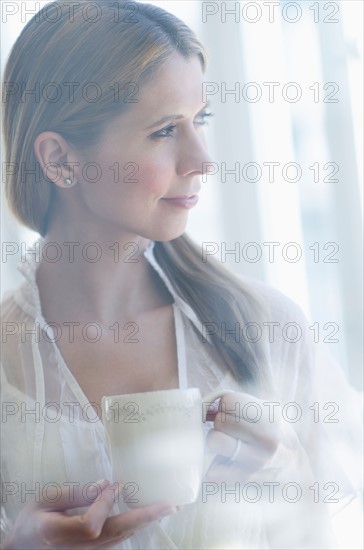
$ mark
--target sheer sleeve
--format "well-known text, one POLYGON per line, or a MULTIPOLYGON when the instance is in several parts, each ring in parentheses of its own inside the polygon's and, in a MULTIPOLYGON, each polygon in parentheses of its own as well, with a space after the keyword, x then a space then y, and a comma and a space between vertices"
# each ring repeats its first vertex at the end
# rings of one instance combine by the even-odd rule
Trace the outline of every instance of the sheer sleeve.
MULTIPOLYGON (((342 370, 330 351, 329 343, 315 342, 315 335, 305 315, 299 306, 279 292, 261 285, 261 290, 269 307, 269 321, 277 323, 274 335, 269 344, 269 350, 275 387, 274 391, 279 405, 276 409, 284 425, 296 435, 296 444, 300 449, 303 463, 309 467, 311 475, 306 477, 302 472, 298 472, 298 479, 287 476, 287 472, 283 472, 282 483, 298 482, 302 490, 302 496, 294 509, 281 499, 281 506, 276 506, 273 524, 275 539, 271 547, 288 548, 299 539, 298 526, 301 534, 301 544, 303 548, 338 548, 333 526, 339 512, 355 499, 360 500, 362 488, 361 465, 361 420, 363 416, 363 403, 362 394, 351 386, 342 370), (295 535, 289 536, 290 517, 295 525, 295 535)), ((269 466, 273 468, 282 464, 282 457, 286 459, 285 450, 279 447, 269 466)), ((289 472, 289 459, 286 463, 289 472)))
POLYGON ((307 433, 303 435, 307 448, 314 440, 312 456, 313 463, 322 483, 335 482, 338 486, 337 498, 341 501, 351 496, 359 496, 362 487, 361 476, 361 448, 360 423, 363 416, 363 403, 362 394, 352 387, 337 362, 323 345, 318 344, 315 350, 306 396, 300 396, 302 400, 309 409, 309 425, 306 429, 307 433))
MULTIPOLYGON (((294 360, 297 369, 294 403, 297 403, 297 413, 303 417, 297 422, 297 433, 310 461, 315 478, 323 486, 329 483, 336 484, 334 501, 338 500, 342 504, 350 497, 358 496, 362 487, 361 478, 361 424, 363 404, 362 394, 351 386, 343 371, 331 352, 328 343, 314 341, 315 335, 309 327, 309 322, 300 308, 296 306, 294 316, 302 332, 300 350, 294 360)), ((287 361, 285 366, 286 374, 293 366, 287 361)))
MULTIPOLYGON (((39 422, 35 415, 30 413, 25 422, 24 414, 28 411, 36 411, 35 381, 33 363, 33 349, 32 340, 28 338, 27 342, 22 342, 22 330, 28 329, 32 330, 34 323, 19 307, 14 299, 13 295, 9 295, 2 303, 2 337, 0 373, 1 391, 1 525, 2 538, 9 531, 24 503, 22 492, 23 487, 30 488, 33 484, 33 460, 36 443, 36 431, 39 422), (33 421, 29 421, 29 416, 33 416, 33 421)), ((26 499, 31 499, 29 494, 26 499)))

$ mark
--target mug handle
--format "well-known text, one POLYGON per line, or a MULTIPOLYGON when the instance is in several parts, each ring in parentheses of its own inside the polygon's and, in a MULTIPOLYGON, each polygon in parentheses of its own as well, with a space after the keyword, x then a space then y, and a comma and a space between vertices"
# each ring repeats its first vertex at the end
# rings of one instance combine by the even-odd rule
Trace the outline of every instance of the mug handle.
POLYGON ((210 405, 217 399, 222 397, 227 394, 231 393, 235 393, 234 390, 229 390, 225 389, 227 390, 217 390, 213 392, 211 392, 204 397, 202 399, 202 420, 204 424, 207 420, 206 415, 207 417, 207 406, 205 405, 210 405))

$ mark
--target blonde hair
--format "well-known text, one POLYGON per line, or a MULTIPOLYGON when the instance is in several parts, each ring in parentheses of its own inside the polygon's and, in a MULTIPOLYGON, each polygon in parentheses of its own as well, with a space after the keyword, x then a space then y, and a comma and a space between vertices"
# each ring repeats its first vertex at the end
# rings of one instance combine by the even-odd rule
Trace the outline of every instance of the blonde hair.
POLYGON ((134 3, 138 10, 133 14, 130 9, 131 2, 101 2, 98 22, 90 22, 91 13, 85 10, 88 3, 84 0, 74 5, 72 14, 56 1, 48 4, 28 22, 12 49, 4 73, 4 96, 3 130, 5 138, 7 167, 6 194, 11 210, 19 221, 44 236, 47 230, 47 215, 52 199, 53 184, 44 175, 34 154, 33 145, 36 136, 45 130, 55 131, 76 147, 87 147, 96 143, 104 128, 114 115, 124 113, 133 103, 133 88, 152 77, 157 68, 171 56, 176 50, 186 58, 198 54, 204 69, 206 62, 206 53, 189 28, 175 16, 155 6, 141 3, 134 3), (87 96, 90 89, 98 94, 99 100, 87 96), (114 9, 118 4, 119 12, 114 9))
MULTIPOLYGON (((204 73, 207 65, 207 53, 191 29, 174 15, 156 6, 139 2, 105 1, 101 2, 97 20, 86 8, 87 0, 80 0, 69 10, 61 9, 61 4, 55 1, 48 4, 27 23, 12 49, 4 72, 3 128, 6 150, 5 162, 7 167, 6 194, 11 210, 20 222, 44 236, 47 232, 51 204, 54 199, 54 185, 44 174, 37 162, 33 148, 35 137, 44 131, 55 131, 72 145, 81 148, 96 144, 105 127, 115 115, 126 111, 133 102, 129 102, 131 89, 151 79, 159 67, 176 51, 187 59, 198 55, 204 73), (85 96, 84 85, 88 83, 94 83, 100 99, 96 102, 85 96)), ((263 310, 256 297, 216 261, 203 263, 198 248, 185 234, 169 242, 156 242, 156 256, 182 298, 191 305, 202 323, 212 321, 219 327, 212 337, 212 341, 224 364, 238 381, 263 383, 266 376, 263 349, 259 343, 237 342, 228 335, 225 341, 220 334, 223 321, 232 326, 261 318, 263 310)))

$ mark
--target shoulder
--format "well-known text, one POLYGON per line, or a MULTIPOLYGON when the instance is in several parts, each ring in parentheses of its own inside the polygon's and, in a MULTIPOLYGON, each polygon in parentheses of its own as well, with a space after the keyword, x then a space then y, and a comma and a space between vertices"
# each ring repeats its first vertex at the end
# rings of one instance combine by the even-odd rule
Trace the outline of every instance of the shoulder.
POLYGON ((14 289, 6 292, 3 297, 0 305, 1 313, 1 320, 2 326, 12 322, 14 323, 25 322, 31 318, 30 312, 27 303, 26 299, 28 283, 27 282, 23 282, 14 289))
POLYGON ((18 388, 23 387, 23 361, 22 348, 23 340, 22 335, 33 328, 34 324, 34 320, 21 306, 21 299, 22 291, 27 283, 23 283, 14 290, 6 292, 1 302, 1 355, 2 385, 7 381, 18 388))
POLYGON ((308 324, 308 320, 302 308, 293 300, 285 294, 276 288, 259 280, 247 277, 240 277, 241 282, 247 290, 253 292, 258 298, 263 305, 265 314, 270 321, 285 322, 296 322, 303 326, 307 327, 308 324))

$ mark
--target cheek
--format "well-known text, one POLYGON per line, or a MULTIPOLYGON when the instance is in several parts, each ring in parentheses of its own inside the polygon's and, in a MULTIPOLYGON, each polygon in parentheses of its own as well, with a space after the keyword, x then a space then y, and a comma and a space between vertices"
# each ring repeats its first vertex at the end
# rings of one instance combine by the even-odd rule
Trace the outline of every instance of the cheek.
POLYGON ((138 209, 146 207, 163 196, 167 194, 173 183, 173 168, 170 160, 143 159, 143 161, 115 162, 104 162, 101 166, 101 178, 97 182, 83 181, 82 190, 83 199, 92 210, 105 213, 110 213, 121 208, 132 209, 137 205, 138 209))
POLYGON ((171 185, 173 176, 173 172, 169 163, 146 162, 138 165, 138 170, 136 174, 136 178, 138 181, 138 191, 144 194, 146 193, 158 197, 164 195, 171 185))

